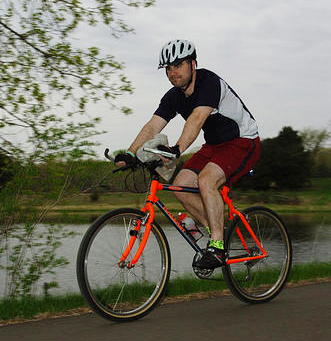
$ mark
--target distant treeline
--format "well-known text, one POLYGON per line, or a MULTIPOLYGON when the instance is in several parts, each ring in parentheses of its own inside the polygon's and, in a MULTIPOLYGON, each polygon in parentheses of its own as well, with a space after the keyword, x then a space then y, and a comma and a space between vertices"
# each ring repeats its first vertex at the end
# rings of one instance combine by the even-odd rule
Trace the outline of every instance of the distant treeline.
MULTIPOLYGON (((143 173, 141 169, 134 173, 128 172, 119 172, 114 174, 113 171, 116 167, 109 161, 93 160, 70 161, 58 160, 53 158, 47 162, 36 164, 16 163, 7 156, 0 154, 0 185, 2 189, 14 182, 16 186, 20 185, 20 192, 27 195, 31 194, 46 193, 50 196, 57 195, 62 188, 66 192, 83 192, 124 191, 128 190, 143 192, 149 180, 147 173, 143 173), (23 181, 18 181, 21 176, 23 181)), ((284 127, 277 137, 261 140, 261 157, 254 170, 254 175, 243 177, 236 186, 260 189, 276 188, 280 189, 289 188, 300 188, 308 186, 312 177, 331 177, 331 148, 320 148, 314 152, 306 149, 300 135, 290 127, 284 127)), ((175 176, 184 163, 193 154, 184 154, 178 161, 175 176)))

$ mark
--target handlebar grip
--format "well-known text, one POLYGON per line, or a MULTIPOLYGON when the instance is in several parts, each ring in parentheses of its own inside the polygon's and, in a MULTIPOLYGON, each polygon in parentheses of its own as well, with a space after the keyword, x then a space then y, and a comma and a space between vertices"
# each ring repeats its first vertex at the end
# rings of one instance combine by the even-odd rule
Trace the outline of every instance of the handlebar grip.
MULTIPOLYGON (((120 171, 124 171, 128 169, 131 169, 132 167, 133 166, 128 164, 124 166, 116 169, 112 171, 114 172, 111 173, 115 173, 120 171)), ((115 159, 109 155, 109 148, 106 148, 104 152, 104 156, 108 159, 114 163, 115 163, 115 159)))
POLYGON ((109 155, 109 148, 106 148, 104 154, 105 157, 111 161, 114 162, 114 158, 109 155))

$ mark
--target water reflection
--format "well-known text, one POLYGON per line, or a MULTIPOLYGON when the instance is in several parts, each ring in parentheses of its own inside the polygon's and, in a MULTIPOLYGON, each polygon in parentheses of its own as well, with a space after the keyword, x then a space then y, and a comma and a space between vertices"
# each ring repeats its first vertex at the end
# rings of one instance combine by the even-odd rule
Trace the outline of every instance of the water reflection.
POLYGON ((321 213, 319 214, 286 215, 283 217, 291 237, 293 249, 293 259, 294 263, 304 263, 316 261, 331 261, 331 214, 327 213, 321 213))

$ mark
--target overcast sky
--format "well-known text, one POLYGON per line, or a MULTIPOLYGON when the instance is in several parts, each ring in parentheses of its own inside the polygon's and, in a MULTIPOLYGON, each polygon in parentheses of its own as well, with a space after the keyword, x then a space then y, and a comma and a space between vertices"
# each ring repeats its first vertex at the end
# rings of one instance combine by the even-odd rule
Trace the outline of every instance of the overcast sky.
MULTIPOLYGON (((319 129, 331 124, 331 23, 331 0, 308 1, 304 0, 235 0, 156 0, 155 6, 144 9, 124 11, 123 19, 135 29, 135 34, 127 34, 118 39, 112 38, 108 30, 81 31, 78 36, 84 35, 84 41, 90 46, 96 45, 102 48, 103 52, 115 55, 117 60, 126 63, 125 75, 130 79, 135 90, 134 94, 121 97, 117 103, 133 108, 133 114, 126 116, 103 105, 98 105, 97 114, 103 118, 103 127, 109 132, 97 139, 102 143, 98 150, 100 154, 107 145, 112 151, 128 147, 145 122, 149 119, 157 107, 161 97, 171 86, 163 70, 157 70, 159 51, 166 42, 172 39, 179 38, 193 41, 197 49, 198 67, 210 69, 223 78, 240 96, 257 121, 261 138, 276 137, 283 126, 292 126, 296 131, 308 127, 319 129)), ((174 144, 179 136, 184 122, 181 117, 177 117, 168 124, 164 132, 168 135, 170 145, 174 144)), ((201 135, 193 146, 204 143, 201 135)))

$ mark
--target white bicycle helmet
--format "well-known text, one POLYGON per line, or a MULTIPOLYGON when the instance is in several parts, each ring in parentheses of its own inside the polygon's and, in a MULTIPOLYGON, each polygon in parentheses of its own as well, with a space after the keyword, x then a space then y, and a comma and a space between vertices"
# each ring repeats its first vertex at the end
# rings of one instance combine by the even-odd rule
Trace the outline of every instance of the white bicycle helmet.
POLYGON ((177 39, 170 41, 162 47, 159 58, 159 67, 157 68, 162 68, 166 67, 170 65, 176 65, 186 59, 196 60, 196 52, 194 44, 190 41, 177 39))

